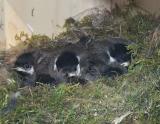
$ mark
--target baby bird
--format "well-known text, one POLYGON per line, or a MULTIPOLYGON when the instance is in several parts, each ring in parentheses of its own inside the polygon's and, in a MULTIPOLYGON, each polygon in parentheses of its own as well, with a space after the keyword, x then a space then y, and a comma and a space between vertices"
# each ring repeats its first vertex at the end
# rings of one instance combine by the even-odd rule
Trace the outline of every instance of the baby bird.
POLYGON ((100 41, 88 38, 82 37, 79 42, 75 43, 69 43, 59 47, 48 50, 36 50, 28 53, 24 53, 18 57, 15 63, 15 67, 13 68, 20 76, 22 78, 23 84, 30 85, 36 85, 36 82, 47 83, 54 85, 58 85, 59 83, 78 80, 83 84, 83 82, 92 81, 97 79, 103 76, 112 77, 118 76, 123 74, 127 72, 127 68, 131 60, 131 54, 127 47, 130 43, 130 41, 120 38, 108 38, 104 40, 100 40, 100 41))

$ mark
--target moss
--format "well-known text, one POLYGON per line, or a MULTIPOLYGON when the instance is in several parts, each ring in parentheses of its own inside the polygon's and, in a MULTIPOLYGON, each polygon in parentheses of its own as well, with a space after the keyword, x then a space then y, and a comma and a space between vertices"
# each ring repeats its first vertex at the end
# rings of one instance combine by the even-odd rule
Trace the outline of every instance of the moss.
MULTIPOLYGON (((81 21, 76 23, 77 28, 89 27, 84 31, 90 35, 98 39, 102 39, 111 36, 119 36, 131 40, 136 43, 129 46, 133 53, 133 60, 129 68, 129 73, 119 77, 116 77, 115 80, 109 79, 101 79, 83 86, 77 84, 75 85, 68 85, 62 84, 56 88, 46 85, 41 85, 33 88, 25 87, 21 89, 17 84, 19 83, 16 79, 11 78, 8 85, 0 87, 0 108, 2 108, 6 105, 10 92, 21 91, 21 96, 18 100, 18 103, 16 109, 10 113, 0 118, 0 123, 4 124, 11 123, 34 123, 41 124, 47 123, 52 124, 59 124, 63 123, 70 124, 74 123, 91 124, 96 124, 111 123, 115 118, 123 116, 128 111, 133 112, 123 120, 122 123, 127 124, 127 123, 134 124, 155 124, 159 123, 160 109, 160 77, 159 79, 160 71, 160 60, 159 51, 160 47, 159 31, 159 20, 155 20, 152 15, 138 10, 140 9, 132 7, 127 7, 119 13, 114 12, 110 19, 104 22, 104 26, 100 28, 93 27, 91 21, 92 21, 90 17, 86 17, 81 21), (148 57, 148 52, 151 48, 152 54, 148 57)), ((62 33, 52 40, 46 36, 36 35, 32 36, 32 38, 28 38, 27 46, 30 48, 50 48, 54 47, 54 41, 64 39, 69 37, 71 38, 75 38, 75 36, 71 30, 70 24, 66 24, 67 31, 62 33)))

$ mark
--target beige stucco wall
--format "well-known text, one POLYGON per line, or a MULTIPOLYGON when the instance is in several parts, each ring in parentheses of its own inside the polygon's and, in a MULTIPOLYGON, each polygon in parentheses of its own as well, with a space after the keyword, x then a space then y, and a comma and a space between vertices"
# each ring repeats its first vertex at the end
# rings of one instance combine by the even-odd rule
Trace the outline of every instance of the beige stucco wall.
POLYGON ((160 14, 160 0, 136 0, 136 4, 141 7, 148 11, 149 12, 156 15, 157 16, 159 16, 160 14))
MULTIPOLYGON (((118 3, 119 5, 123 5, 127 3, 127 0, 0 0, 0 25, 2 28, 0 28, 0 48, 1 50, 2 46, 8 49, 9 48, 16 45, 18 43, 15 39, 15 35, 23 31, 31 35, 32 33, 37 34, 45 34, 51 37, 54 36, 60 32, 64 30, 63 29, 62 27, 66 18, 74 16, 83 11, 91 8, 98 7, 105 7, 109 10, 113 7, 115 3, 118 3), (2 26, 1 25, 1 21, 3 25, 2 26)), ((136 0, 137 4, 142 7, 153 13, 159 13, 160 15, 160 0, 136 0)))
POLYGON ((55 33, 60 31, 61 30, 60 28, 63 24, 65 19, 71 16, 73 16, 82 11, 89 8, 93 8, 93 7, 102 5, 107 6, 109 0, 8 0, 8 1, 13 8, 20 17, 21 17, 22 21, 28 25, 29 24, 33 29, 34 33, 37 33, 46 34, 50 36, 52 36, 52 33, 55 33))
POLYGON ((35 34, 43 34, 47 35, 51 37, 56 35, 60 32, 63 31, 63 25, 65 21, 68 17, 72 17, 86 10, 96 7, 104 7, 110 10, 112 6, 111 7, 111 3, 113 3, 118 2, 118 4, 122 5, 128 0, 111 0, 99 0, 0 0, 2 3, 0 8, 4 7, 4 11, 3 14, 0 13, 5 21, 4 24, 4 28, 3 32, 0 32, 0 33, 3 37, 3 42, 5 37, 6 41, 6 47, 4 47, 8 49, 19 43, 15 40, 15 35, 21 33, 19 32, 23 31, 31 35, 32 33, 35 34))
MULTIPOLYGON (((31 34, 31 33, 27 27, 25 22, 24 22, 22 18, 12 5, 13 4, 11 4, 6 0, 4 2, 4 8, 5 6, 4 13, 4 17, 5 21, 4 23, 4 27, 6 42, 6 49, 8 49, 17 44, 18 44, 18 41, 15 40, 15 35, 18 34, 23 31, 29 34, 31 34)), ((22 13, 22 10, 21 11, 22 13)))
POLYGON ((24 31, 30 34, 34 33, 35 34, 45 34, 51 37, 55 35, 63 30, 62 26, 63 26, 65 20, 69 17, 74 16, 79 13, 87 9, 88 9, 101 6, 105 6, 105 7, 110 9, 110 0, 59 0, 2 0, 0 1, 4 1, 3 7, 5 8, 4 11, 4 17, 5 21, 4 25, 6 42, 6 47, 7 49, 11 47, 16 45, 17 43, 14 39, 16 34, 22 31, 24 31))
POLYGON ((5 47, 6 42, 5 44, 5 39, 4 26, 4 13, 3 0, 0 0, 0 49, 4 49, 5 47))

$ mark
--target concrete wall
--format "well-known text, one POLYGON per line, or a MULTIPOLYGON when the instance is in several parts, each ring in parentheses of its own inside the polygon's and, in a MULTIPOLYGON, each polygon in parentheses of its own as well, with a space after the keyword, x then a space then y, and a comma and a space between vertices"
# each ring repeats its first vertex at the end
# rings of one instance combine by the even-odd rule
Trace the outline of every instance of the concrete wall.
POLYGON ((18 41, 15 41, 15 35, 18 34, 23 31, 31 35, 32 33, 37 34, 43 34, 47 35, 51 37, 56 35, 60 32, 63 31, 63 25, 66 18, 77 15, 77 14, 89 9, 96 7, 104 7, 110 10, 112 6, 111 7, 111 3, 113 3, 118 2, 118 4, 122 5, 128 0, 111 0, 100 0, 0 0, 2 3, 0 8, 4 8, 4 10, 3 14, 0 13, 5 21, 3 29, 4 28, 3 32, 0 32, 1 38, 0 37, 1 42, 3 38, 3 42, 5 37, 6 41, 6 45, 5 48, 9 49, 10 48, 15 45, 18 44, 18 41))
POLYGON ((102 5, 107 6, 109 0, 66 0, 8 0, 8 1, 13 8, 22 20, 22 21, 28 25, 29 24, 33 29, 34 33, 37 33, 46 34, 50 36, 52 36, 52 32, 53 33, 59 32, 60 28, 63 24, 65 19, 71 16, 73 16, 82 11, 87 9, 102 5))
POLYGON ((60 0, 0 0, 5 2, 3 3, 4 11, 4 15, 5 21, 4 25, 6 41, 6 47, 7 49, 17 44, 17 41, 15 41, 15 35, 22 31, 24 31, 28 33, 29 34, 35 33, 36 34, 45 34, 51 37, 55 35, 63 30, 62 26, 63 26, 65 20, 69 17, 74 16, 79 13, 87 9, 93 8, 99 6, 105 6, 105 7, 110 9, 110 0, 60 0))
POLYGON ((4 11, 3 0, 0 0, 0 49, 4 49, 5 47, 6 42, 5 44, 5 39, 4 26, 4 11))
MULTIPOLYGON (((74 16, 83 11, 91 8, 98 7, 104 7, 108 9, 109 10, 113 7, 115 3, 118 3, 119 5, 123 5, 127 3, 127 0, 0 0, 0 49, 4 48, 4 47, 8 49, 13 46, 14 46, 18 43, 15 39, 15 35, 23 31, 31 35, 32 33, 37 34, 45 34, 51 37, 54 36, 60 32, 64 30, 62 27, 66 18, 74 16)), ((160 0, 136 0, 137 4, 142 7, 153 13, 155 13, 160 14, 160 0)))
POLYGON ((149 12, 153 14, 155 14, 155 16, 159 16, 160 14, 160 0, 136 0, 136 4, 141 7, 148 11, 149 12))

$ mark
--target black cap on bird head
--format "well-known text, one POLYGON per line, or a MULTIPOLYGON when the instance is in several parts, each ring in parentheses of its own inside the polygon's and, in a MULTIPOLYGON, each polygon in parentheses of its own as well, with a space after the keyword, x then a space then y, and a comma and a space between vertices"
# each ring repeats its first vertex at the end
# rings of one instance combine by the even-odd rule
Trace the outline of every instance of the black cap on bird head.
POLYGON ((19 56, 16 61, 14 65, 14 68, 13 68, 15 71, 31 75, 33 75, 34 71, 34 61, 33 52, 27 52, 29 53, 24 53, 19 56))

